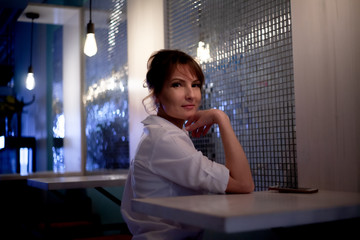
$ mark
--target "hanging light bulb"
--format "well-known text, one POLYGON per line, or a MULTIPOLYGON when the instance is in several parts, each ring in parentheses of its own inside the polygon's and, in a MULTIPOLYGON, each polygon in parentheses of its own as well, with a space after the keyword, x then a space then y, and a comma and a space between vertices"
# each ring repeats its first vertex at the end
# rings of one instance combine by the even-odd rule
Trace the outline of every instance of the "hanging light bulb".
POLYGON ((29 90, 33 90, 35 87, 35 80, 32 68, 32 66, 29 66, 27 77, 25 83, 27 89, 29 90))
POLYGON ((38 13, 34 13, 30 12, 28 13, 26 13, 26 17, 32 19, 31 28, 31 40, 30 59, 30 65, 29 65, 27 77, 25 81, 25 85, 28 90, 33 90, 35 87, 35 79, 32 67, 32 57, 33 39, 33 29, 34 19, 40 18, 38 13))
POLYGON ((97 52, 97 46, 95 36, 95 28, 91 18, 92 10, 92 1, 90 0, 90 19, 88 24, 87 25, 87 34, 84 47, 84 53, 88 56, 90 57, 95 55, 97 52))
POLYGON ((90 57, 95 55, 97 52, 97 47, 94 30, 94 24, 90 21, 87 25, 87 34, 84 49, 84 53, 88 56, 90 57))

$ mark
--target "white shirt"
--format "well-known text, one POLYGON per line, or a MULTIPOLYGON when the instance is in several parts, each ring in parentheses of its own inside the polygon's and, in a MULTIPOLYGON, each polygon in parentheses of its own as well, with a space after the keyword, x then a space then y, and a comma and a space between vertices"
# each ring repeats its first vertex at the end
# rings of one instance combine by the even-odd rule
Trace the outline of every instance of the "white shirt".
POLYGON ((163 118, 152 115, 146 118, 142 123, 144 124, 144 131, 141 139, 134 159, 130 164, 129 174, 123 195, 121 208, 124 219, 133 235, 133 240, 142 239, 178 239, 195 238, 201 234, 201 229, 183 225, 178 223, 141 214, 131 211, 131 198, 164 197, 179 196, 214 193, 225 193, 229 177, 229 170, 223 165, 210 160, 199 151, 196 150, 187 132, 179 128, 163 118))

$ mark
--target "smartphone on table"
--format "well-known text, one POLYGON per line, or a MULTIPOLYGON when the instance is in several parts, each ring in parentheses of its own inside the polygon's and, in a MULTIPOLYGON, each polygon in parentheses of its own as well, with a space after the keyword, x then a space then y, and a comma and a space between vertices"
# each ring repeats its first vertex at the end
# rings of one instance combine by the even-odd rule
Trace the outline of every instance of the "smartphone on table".
POLYGON ((285 187, 271 186, 267 189, 270 190, 275 190, 279 192, 280 193, 317 193, 318 191, 318 189, 316 188, 293 188, 285 187))

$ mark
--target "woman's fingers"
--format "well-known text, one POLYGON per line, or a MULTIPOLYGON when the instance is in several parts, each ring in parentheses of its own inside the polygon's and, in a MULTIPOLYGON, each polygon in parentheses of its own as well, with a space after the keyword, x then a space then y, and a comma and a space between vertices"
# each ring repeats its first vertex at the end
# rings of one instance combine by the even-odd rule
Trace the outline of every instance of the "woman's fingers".
POLYGON ((192 131, 198 128, 199 126, 200 128, 200 122, 198 121, 198 117, 197 119, 194 115, 193 117, 189 118, 186 124, 185 125, 185 129, 188 131, 192 131))
POLYGON ((191 132, 193 137, 200 137, 206 135, 211 128, 212 124, 206 124, 205 122, 201 123, 200 124, 199 121, 192 124, 188 127, 187 126, 186 130, 191 132))
POLYGON ((190 117, 185 125, 185 129, 188 131, 192 132, 192 136, 194 137, 198 137, 206 135, 214 123, 213 119, 212 112, 211 110, 201 110, 203 111, 198 111, 194 116, 190 117))
POLYGON ((210 129, 212 125, 213 124, 209 125, 206 125, 206 126, 203 132, 203 135, 206 135, 210 129))

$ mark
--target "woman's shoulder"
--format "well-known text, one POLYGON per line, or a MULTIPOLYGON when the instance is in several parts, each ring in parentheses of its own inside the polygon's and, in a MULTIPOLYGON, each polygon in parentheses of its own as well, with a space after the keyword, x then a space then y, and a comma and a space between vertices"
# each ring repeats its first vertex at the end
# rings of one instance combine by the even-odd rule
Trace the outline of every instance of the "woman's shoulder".
POLYGON ((137 151, 137 160, 144 159, 148 162, 152 162, 155 158, 156 161, 160 159, 159 155, 163 156, 166 155, 171 156, 184 155, 188 155, 195 150, 194 146, 187 132, 179 128, 173 124, 162 118, 158 116, 149 116, 142 122, 144 125, 144 131, 138 146, 137 151))
POLYGON ((183 133, 187 134, 187 132, 183 129, 181 129, 179 128, 169 121, 159 116, 153 115, 149 115, 147 118, 142 121, 144 128, 159 130, 165 132, 171 132, 179 134, 179 133, 183 133))
POLYGON ((155 115, 151 115, 141 122, 144 124, 144 132, 147 138, 149 138, 153 141, 167 142, 168 141, 174 143, 174 142, 183 141, 185 140, 186 142, 190 141, 191 143, 191 139, 189 138, 189 134, 183 129, 181 129, 176 126, 167 120, 161 117, 155 115))

